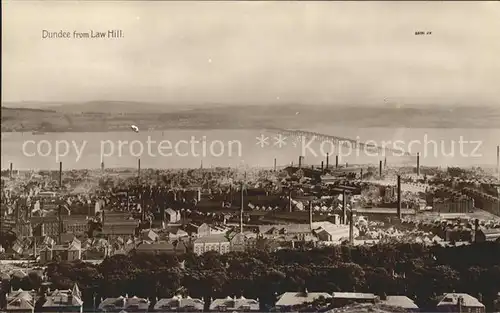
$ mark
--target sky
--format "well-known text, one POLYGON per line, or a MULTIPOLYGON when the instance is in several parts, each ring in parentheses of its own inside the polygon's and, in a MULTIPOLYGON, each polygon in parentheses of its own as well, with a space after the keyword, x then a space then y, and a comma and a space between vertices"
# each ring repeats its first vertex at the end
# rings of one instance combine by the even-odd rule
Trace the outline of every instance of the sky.
POLYGON ((2 4, 2 101, 82 102, 96 100, 110 100, 170 103, 275 104, 420 105, 500 105, 500 2, 233 2, 115 2, 9 1, 2 4), (116 39, 42 39, 42 31, 94 32, 121 29, 125 37, 116 39), (416 31, 433 32, 429 35, 415 35, 416 31))

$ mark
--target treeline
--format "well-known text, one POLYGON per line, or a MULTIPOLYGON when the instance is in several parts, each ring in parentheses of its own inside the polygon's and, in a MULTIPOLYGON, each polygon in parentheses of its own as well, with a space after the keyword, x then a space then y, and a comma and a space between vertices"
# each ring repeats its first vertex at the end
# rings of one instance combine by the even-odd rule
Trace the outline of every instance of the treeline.
MULTIPOLYGON (((464 292, 480 298, 487 307, 491 309, 500 287, 500 243, 482 243, 466 246, 455 247, 427 246, 416 244, 378 245, 372 247, 362 246, 353 247, 341 246, 309 250, 282 250, 272 253, 262 251, 234 252, 223 255, 210 252, 200 256, 188 254, 181 257, 172 255, 119 255, 107 258, 98 266, 81 262, 49 264, 47 274, 55 289, 70 288, 76 282, 83 291, 85 306, 92 308, 95 297, 97 306, 101 298, 125 295, 149 298, 154 303, 156 298, 170 297, 180 291, 193 297, 203 298, 208 306, 210 298, 233 296, 259 299, 263 310, 273 306, 277 295, 290 291, 320 291, 330 293, 340 291, 370 292, 381 295, 405 295, 411 298, 424 310, 432 310, 439 295, 448 292, 464 292)), ((37 280, 25 279, 24 284, 37 280)))

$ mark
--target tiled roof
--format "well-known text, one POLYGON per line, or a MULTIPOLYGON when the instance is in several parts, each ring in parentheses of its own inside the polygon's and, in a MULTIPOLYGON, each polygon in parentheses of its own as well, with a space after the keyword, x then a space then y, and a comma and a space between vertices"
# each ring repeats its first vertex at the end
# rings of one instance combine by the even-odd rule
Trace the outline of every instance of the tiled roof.
POLYGON ((141 244, 135 249, 140 252, 153 251, 170 251, 174 250, 174 246, 170 243, 166 242, 157 242, 159 243, 146 244, 148 243, 141 244))
POLYGON ((215 234, 213 235, 205 236, 198 238, 194 241, 195 244, 204 243, 220 243, 229 242, 225 235, 226 234, 215 234))

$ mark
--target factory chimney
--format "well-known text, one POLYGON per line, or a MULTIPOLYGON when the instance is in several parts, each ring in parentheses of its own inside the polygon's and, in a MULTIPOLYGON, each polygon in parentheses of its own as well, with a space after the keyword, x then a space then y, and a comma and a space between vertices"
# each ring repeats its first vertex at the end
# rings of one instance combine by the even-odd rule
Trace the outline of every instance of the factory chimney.
POLYGON ((342 202, 343 200, 342 213, 342 224, 347 224, 346 216, 347 202, 346 196, 346 192, 347 191, 343 190, 342 197, 343 197, 342 202))
POLYGON ((323 173, 324 169, 324 161, 321 161, 321 170, 323 173))
POLYGON ((311 200, 309 203, 309 221, 310 229, 312 232, 313 228, 313 203, 311 200))
POLYGON ((10 165, 9 174, 9 178, 12 179, 13 169, 13 164, 11 161, 10 165))
POLYGON ((417 176, 420 176, 420 155, 421 154, 417 153, 417 169, 416 167, 417 176))
POLYGON ((137 168, 137 172, 138 184, 140 180, 140 179, 141 163, 140 158, 138 159, 137 168))
POLYGON ((497 146, 497 165, 496 170, 499 175, 500 175, 500 146, 497 146))
POLYGON ((348 168, 348 162, 346 162, 346 168, 348 168))
POLYGON ((328 169, 329 165, 329 153, 326 153, 326 169, 328 169))
POLYGON ((60 161, 59 168, 59 187, 62 188, 62 161, 60 161))
POLYGON ((339 162, 339 157, 340 156, 336 155, 336 163, 335 168, 338 168, 339 162))
POLYGON ((349 218, 349 241, 350 245, 353 245, 354 243, 354 217, 353 219, 354 214, 354 210, 351 205, 351 208, 349 218))
POLYGON ((243 220, 244 202, 244 184, 242 181, 241 186, 241 202, 240 219, 240 233, 243 233, 243 220))
POLYGON ((277 168, 277 161, 275 157, 274 159, 274 172, 276 172, 277 168))
POLYGON ((401 200, 402 202, 401 195, 401 177, 399 174, 397 177, 397 214, 399 219, 401 219, 401 200))
POLYGON ((387 166, 387 157, 385 157, 384 160, 384 170, 387 166))
POLYGON ((363 170, 361 167, 360 174, 360 180, 363 180, 363 170))
POLYGON ((62 207, 59 203, 58 208, 58 227, 58 234, 59 244, 62 244, 62 236, 63 228, 62 213, 61 215, 62 209, 62 207))
POLYGON ((299 157, 298 162, 299 160, 298 167, 301 168, 302 166, 302 158, 304 157, 300 156, 299 157))
POLYGON ((290 188, 289 193, 289 212, 292 212, 292 191, 290 188))
POLYGON ((382 159, 381 161, 380 159, 379 164, 379 176, 382 177, 383 169, 382 159))

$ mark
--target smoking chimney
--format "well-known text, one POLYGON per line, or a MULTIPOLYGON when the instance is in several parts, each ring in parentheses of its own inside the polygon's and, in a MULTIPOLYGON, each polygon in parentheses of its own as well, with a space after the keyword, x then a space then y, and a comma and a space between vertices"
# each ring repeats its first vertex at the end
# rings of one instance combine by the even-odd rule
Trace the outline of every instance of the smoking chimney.
POLYGON ((304 157, 300 156, 299 157, 298 162, 299 160, 298 167, 301 168, 302 166, 302 158, 304 157))
POLYGON ((104 169, 104 163, 102 160, 101 165, 101 171, 104 171, 105 167, 104 169))
POLYGON ((500 174, 500 146, 497 146, 497 173, 500 174))
POLYGON ((348 168, 348 162, 346 162, 346 168, 348 168))
POLYGON ((326 156, 326 169, 328 169, 329 165, 329 153, 327 153, 326 156))
POLYGON ((347 204, 346 197, 346 192, 347 191, 343 190, 343 198, 342 215, 342 224, 346 224, 347 223, 346 216, 346 209, 347 204))
POLYGON ((397 214, 399 219, 401 219, 401 177, 399 174, 397 177, 397 214))
POLYGON ((383 167, 382 160, 380 160, 379 163, 379 176, 382 177, 383 170, 382 165, 383 167))
POLYGON ((59 165, 59 186, 61 189, 62 185, 62 160, 59 165))
POLYGON ((12 178, 13 170, 13 163, 10 163, 9 176, 9 178, 12 178))
POLYGON ((324 171, 324 161, 321 161, 321 171, 324 171))
POLYGON ((340 156, 336 155, 336 163, 335 167, 338 168, 339 162, 339 157, 340 156))
POLYGON ((416 167, 417 165, 416 173, 417 171, 417 176, 420 176, 420 156, 418 152, 417 154, 417 164, 416 167))
POLYGON ((384 160, 384 170, 387 166, 387 157, 385 157, 384 160))
POLYGON ((275 173, 277 169, 277 161, 275 157, 274 159, 274 169, 275 173))

